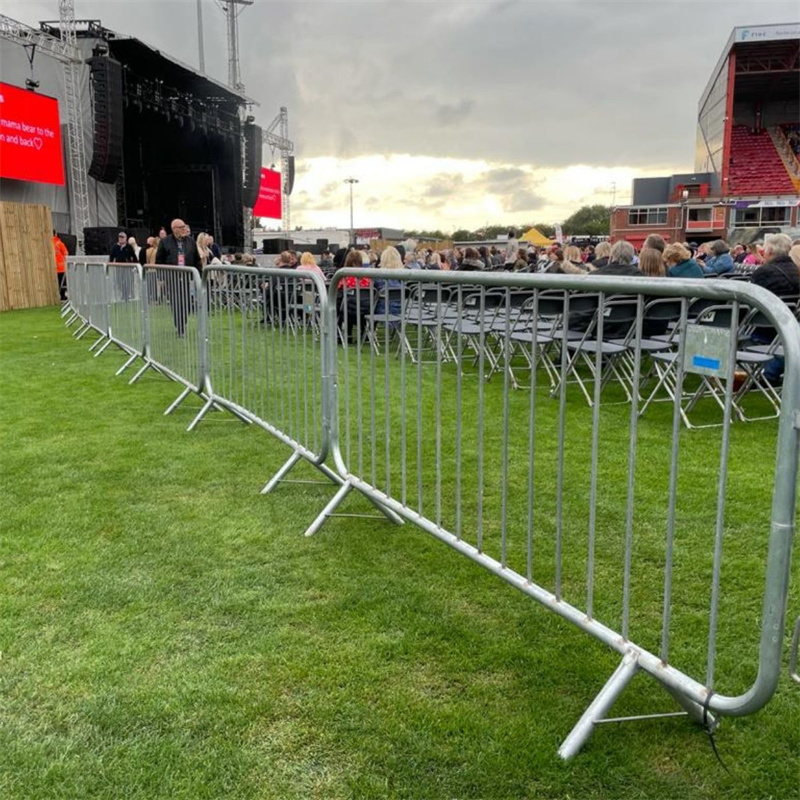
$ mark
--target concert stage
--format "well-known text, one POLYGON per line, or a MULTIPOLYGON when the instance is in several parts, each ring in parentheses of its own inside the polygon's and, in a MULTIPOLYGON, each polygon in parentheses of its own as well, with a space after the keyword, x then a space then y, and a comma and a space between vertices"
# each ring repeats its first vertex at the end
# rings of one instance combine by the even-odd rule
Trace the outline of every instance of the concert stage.
MULTIPOLYGON (((112 32, 96 20, 78 21, 78 46, 86 61, 78 70, 87 143, 91 229, 87 229, 87 251, 91 241, 101 251, 108 236, 121 228, 136 236, 140 243, 176 217, 183 217, 194 232, 211 232, 220 245, 240 249, 244 243, 243 205, 249 200, 243 177, 242 142, 257 139, 259 161, 261 132, 257 126, 241 122, 244 109, 253 103, 244 95, 132 37, 112 32)), ((61 122, 66 122, 62 66, 45 55, 36 53, 31 68, 24 47, 3 41, 4 81, 21 86, 30 74, 40 82, 39 92, 59 99, 61 122)), ((70 194, 64 186, 45 186, 34 181, 2 179, 4 198, 29 203, 41 202, 53 208, 55 227, 67 231, 70 194)), ((42 31, 59 38, 59 23, 41 23, 42 31)), ((62 124, 62 139, 66 149, 66 126, 62 124)))

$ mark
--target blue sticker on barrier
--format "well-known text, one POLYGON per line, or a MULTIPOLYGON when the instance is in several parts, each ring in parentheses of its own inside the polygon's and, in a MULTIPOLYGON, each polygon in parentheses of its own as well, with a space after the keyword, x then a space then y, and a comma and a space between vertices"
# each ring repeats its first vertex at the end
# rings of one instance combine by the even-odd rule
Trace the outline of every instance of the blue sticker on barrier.
POLYGON ((692 366, 696 367, 718 371, 721 363, 719 359, 697 355, 692 356, 692 366))

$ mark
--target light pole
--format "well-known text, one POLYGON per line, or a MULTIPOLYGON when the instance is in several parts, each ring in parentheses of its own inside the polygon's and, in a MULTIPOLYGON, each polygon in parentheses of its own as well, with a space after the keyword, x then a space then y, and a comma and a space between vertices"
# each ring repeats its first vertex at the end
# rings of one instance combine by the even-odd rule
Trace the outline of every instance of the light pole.
POLYGON ((681 241, 688 241, 688 235, 687 231, 688 227, 688 206, 689 192, 687 189, 683 189, 681 195, 680 220, 679 229, 680 227, 681 241))
POLYGON ((349 184, 350 196, 350 242, 351 246, 355 244, 354 236, 353 213, 353 185, 359 183, 358 179, 350 177, 343 182, 349 184))
POLYGON ((201 74, 205 74, 204 44, 202 6, 202 0, 196 0, 196 5, 198 29, 198 41, 199 63, 199 70, 201 74))

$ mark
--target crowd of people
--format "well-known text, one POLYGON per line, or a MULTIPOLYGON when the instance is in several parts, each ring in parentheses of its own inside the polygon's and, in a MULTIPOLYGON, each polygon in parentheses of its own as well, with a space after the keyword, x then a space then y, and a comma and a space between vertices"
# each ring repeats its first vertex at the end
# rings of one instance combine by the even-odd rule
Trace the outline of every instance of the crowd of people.
POLYGON ((200 268, 216 263, 222 263, 222 254, 212 235, 202 232, 193 239, 190 228, 183 220, 177 219, 171 223, 171 235, 162 226, 157 236, 148 236, 144 245, 139 245, 136 239, 123 231, 119 231, 117 242, 111 249, 109 256, 109 263, 137 263, 141 265, 164 264, 173 263, 178 264, 177 256, 183 255, 182 265, 193 266, 200 268))
MULTIPOLYGON (((407 251, 402 245, 386 247, 382 250, 342 246, 335 253, 326 250, 318 260, 309 252, 285 251, 278 256, 274 267, 315 272, 327 282, 340 267, 356 268, 373 267, 387 270, 494 271, 580 275, 637 276, 673 278, 733 277, 745 278, 781 297, 797 299, 800 294, 800 239, 793 240, 785 234, 768 234, 762 244, 737 244, 731 247, 723 239, 705 243, 668 243, 658 234, 648 235, 639 252, 626 240, 584 245, 554 243, 544 248, 529 245, 521 246, 514 230, 509 230, 505 246, 455 247, 439 251, 425 246, 407 251)), ((199 269, 212 265, 255 265, 254 256, 247 254, 223 254, 211 235, 201 232, 193 239, 189 226, 181 219, 174 219, 169 233, 163 228, 142 247, 122 230, 108 256, 111 263, 187 266, 199 269)), ((185 274, 169 273, 162 280, 167 298, 172 306, 176 330, 183 335, 189 303, 174 300, 189 295, 188 280, 185 274)), ((382 313, 384 309, 356 308, 354 304, 369 302, 369 293, 365 291, 357 302, 353 296, 342 301, 339 317, 347 321, 348 338, 357 319, 370 312, 382 313)), ((53 243, 61 297, 65 299, 64 279, 66 248, 54 232, 53 243)), ((343 290, 372 286, 380 290, 385 282, 350 276, 344 280, 343 290)), ((389 279, 388 288, 400 287, 402 282, 389 279)))
MULTIPOLYGON (((374 267, 391 270, 414 269, 434 270, 540 272, 553 274, 673 278, 736 277, 747 280, 796 305, 800 296, 800 239, 794 240, 784 234, 767 235, 762 245, 736 245, 732 248, 722 239, 698 246, 691 243, 668 243, 658 234, 649 235, 638 252, 631 243, 623 240, 584 246, 554 244, 544 249, 533 247, 521 248, 510 230, 509 243, 505 251, 492 247, 456 247, 443 252, 424 248, 406 253, 402 246, 389 246, 379 253, 369 249, 340 248, 335 255, 324 253, 318 267, 311 253, 303 253, 299 258, 293 251, 284 251, 275 264, 280 268, 312 269, 328 280, 340 266, 351 268, 374 267)), ((345 292, 339 310, 339 318, 348 340, 352 341, 353 326, 368 313, 383 313, 383 307, 370 308, 370 292, 345 292)), ((397 287, 402 285, 400 281, 377 281, 349 276, 343 282, 343 289, 397 287)), ((777 355, 765 370, 765 378, 775 385, 780 383, 783 370, 783 359, 777 355)))

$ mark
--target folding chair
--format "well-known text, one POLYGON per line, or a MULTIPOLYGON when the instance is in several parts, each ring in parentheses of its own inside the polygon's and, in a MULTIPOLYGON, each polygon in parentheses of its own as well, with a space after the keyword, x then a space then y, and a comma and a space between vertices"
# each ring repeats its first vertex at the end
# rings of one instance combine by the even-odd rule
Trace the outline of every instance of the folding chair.
MULTIPOLYGON (((652 353, 652 360, 659 378, 639 412, 641 416, 663 388, 666 394, 665 400, 680 403, 680 415, 687 428, 715 427, 723 423, 712 423, 701 425, 693 424, 688 416, 702 398, 711 397, 724 411, 726 388, 723 379, 717 376, 698 374, 699 384, 694 390, 686 391, 680 388, 682 396, 678 397, 678 366, 683 354, 679 346, 679 337, 676 333, 673 340, 674 348, 667 351, 652 353)), ((750 309, 743 305, 738 305, 738 317, 734 319, 734 304, 708 304, 708 301, 701 301, 703 308, 689 324, 730 330, 734 325, 737 342, 742 339, 747 340, 747 335, 743 332, 746 327, 750 309)), ((741 414, 734 395, 732 406, 733 412, 741 419, 741 414)), ((737 364, 739 350, 737 346, 737 364)))
POLYGON ((422 283, 407 287, 405 306, 405 319, 400 328, 400 344, 401 352, 405 351, 412 364, 421 363, 433 363, 436 359, 428 360, 421 357, 423 353, 439 353, 442 360, 449 360, 441 334, 441 322, 449 312, 451 295, 455 292, 452 288, 439 285, 422 283), (417 328, 416 345, 408 336, 408 328, 417 328))
POLYGON ((385 332, 384 341, 387 348, 386 353, 387 357, 389 353, 389 343, 399 329, 403 318, 399 312, 402 307, 404 292, 403 287, 390 287, 388 283, 376 292, 376 301, 372 311, 364 316, 367 324, 366 331, 367 339, 375 354, 381 354, 381 341, 379 336, 378 329, 383 326, 385 332), (377 307, 382 301, 384 310, 376 311, 377 307), (391 312, 392 307, 398 308, 398 313, 391 312))
POLYGON ((600 392, 612 377, 616 377, 622 387, 629 403, 632 397, 624 372, 621 372, 618 363, 629 350, 629 345, 619 342, 619 330, 624 329, 626 333, 622 338, 623 343, 630 335, 631 328, 635 326, 639 307, 639 298, 630 296, 618 297, 612 296, 601 303, 598 298, 597 312, 581 340, 566 340, 565 345, 570 354, 566 370, 562 377, 562 381, 571 374, 583 393, 590 407, 594 405, 594 400, 587 387, 587 382, 601 381, 600 392), (590 380, 583 379, 577 367, 582 363, 588 368, 590 380))

